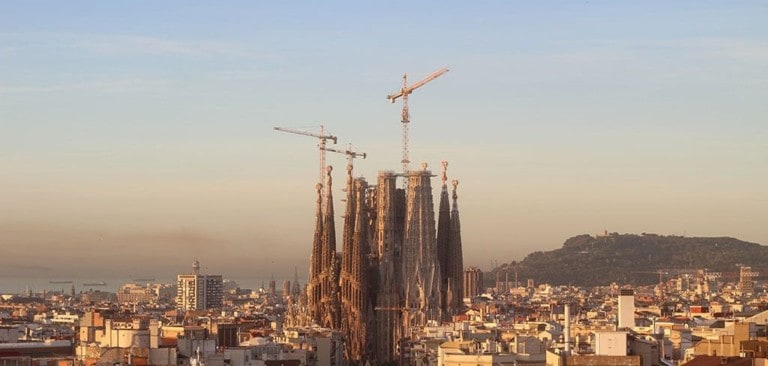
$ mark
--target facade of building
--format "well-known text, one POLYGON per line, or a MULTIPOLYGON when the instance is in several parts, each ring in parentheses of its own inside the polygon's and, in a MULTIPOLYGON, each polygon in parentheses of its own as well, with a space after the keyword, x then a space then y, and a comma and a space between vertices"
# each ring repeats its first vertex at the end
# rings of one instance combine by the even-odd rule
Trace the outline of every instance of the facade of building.
POLYGON ((154 303, 162 301, 172 300, 177 293, 176 289, 172 286, 163 284, 148 284, 144 285, 133 283, 127 283, 119 288, 116 295, 118 303, 123 304, 154 303))
POLYGON ((754 293, 754 283, 753 277, 755 277, 758 273, 752 271, 752 268, 748 266, 741 266, 739 273, 739 281, 738 286, 740 291, 744 294, 750 294, 754 293))
MULTIPOLYGON (((291 324, 301 324, 302 319, 325 328, 340 330, 345 342, 345 355, 350 362, 361 363, 369 362, 386 363, 398 360, 399 346, 414 328, 428 324, 437 324, 462 311, 464 292, 461 241, 455 181, 453 185, 453 205, 450 210, 445 168, 442 177, 440 223, 436 226, 431 184, 432 173, 423 164, 421 170, 410 171, 403 175, 388 171, 379 172, 376 188, 369 189, 363 178, 353 179, 351 163, 347 169, 346 200, 341 259, 337 261, 332 194, 331 166, 327 171, 325 187, 318 183, 316 219, 308 282, 306 314, 302 314, 301 298, 291 304, 289 317, 291 324), (407 179, 406 190, 397 188, 397 177, 407 179)), ((482 285, 481 278, 477 283, 479 289, 482 285)))

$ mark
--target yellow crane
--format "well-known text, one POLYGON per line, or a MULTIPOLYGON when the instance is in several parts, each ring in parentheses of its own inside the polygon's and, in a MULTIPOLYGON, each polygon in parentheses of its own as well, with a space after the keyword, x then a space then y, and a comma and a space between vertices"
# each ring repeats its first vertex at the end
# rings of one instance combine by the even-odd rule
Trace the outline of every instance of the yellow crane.
POLYGON ((408 96, 416 89, 448 72, 449 68, 443 68, 434 72, 423 79, 411 85, 407 85, 407 74, 404 74, 403 79, 403 86, 398 92, 388 95, 387 98, 391 103, 395 103, 398 98, 402 98, 403 105, 401 119, 403 130, 402 140, 403 148, 401 161, 404 175, 408 171, 410 162, 409 157, 409 142, 408 133, 409 117, 408 96))
POLYGON ((337 137, 329 134, 325 134, 324 126, 320 124, 320 133, 316 133, 305 131, 282 127, 274 127, 273 129, 278 131, 300 135, 308 136, 318 138, 319 142, 318 144, 319 152, 319 183, 324 185, 325 169, 325 158, 326 144, 327 140, 331 140, 335 145, 337 142, 337 137))

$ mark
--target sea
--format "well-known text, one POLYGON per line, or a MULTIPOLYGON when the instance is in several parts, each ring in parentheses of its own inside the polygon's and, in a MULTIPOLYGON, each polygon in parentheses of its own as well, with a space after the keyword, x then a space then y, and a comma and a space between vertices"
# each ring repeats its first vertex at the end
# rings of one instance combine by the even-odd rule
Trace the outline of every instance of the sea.
MULTIPOLYGON (((51 292, 59 292, 70 293, 73 285, 76 293, 85 292, 92 290, 115 292, 122 286, 128 283, 145 284, 150 283, 169 284, 174 285, 177 278, 53 278, 6 278, 0 278, 0 294, 17 294, 51 292)), ((258 290, 260 288, 268 288, 271 278, 230 278, 224 277, 225 281, 234 281, 240 289, 258 290)), ((281 292, 284 281, 293 281, 293 278, 275 278, 277 290, 281 292)), ((304 286, 306 279, 299 277, 300 286, 304 286)))

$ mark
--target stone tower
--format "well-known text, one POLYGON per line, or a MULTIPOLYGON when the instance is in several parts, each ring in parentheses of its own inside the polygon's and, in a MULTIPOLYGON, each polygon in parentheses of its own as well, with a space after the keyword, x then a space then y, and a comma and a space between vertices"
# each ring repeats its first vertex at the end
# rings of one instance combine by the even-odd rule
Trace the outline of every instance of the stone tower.
POLYGON ((463 289, 463 276, 464 272, 463 263, 463 253, 459 213, 457 200, 458 198, 457 192, 458 180, 453 179, 452 183, 453 189, 452 193, 453 203, 451 211, 449 241, 447 257, 448 268, 447 273, 448 277, 446 293, 448 298, 446 307, 450 315, 454 315, 461 311, 464 296, 463 289))
POLYGON ((342 308, 343 303, 345 283, 350 282, 350 274, 353 261, 351 257, 353 244, 357 208, 356 203, 357 196, 355 188, 355 183, 352 174, 353 167, 350 163, 347 166, 346 189, 346 207, 344 217, 344 221, 342 237, 342 261, 340 277, 340 286, 342 289, 342 308))
POLYGON ((336 238, 331 176, 332 166, 328 166, 326 179, 327 185, 325 211, 323 215, 323 224, 322 247, 321 253, 322 257, 322 269, 320 273, 321 293, 321 310, 319 315, 316 319, 319 325, 327 328, 336 329, 340 329, 340 319, 339 286, 338 278, 339 272, 336 248, 336 238))
POLYGON ((309 318, 315 321, 319 319, 322 294, 321 276, 321 272, 323 268, 323 226, 322 203, 322 184, 318 183, 316 186, 317 196, 315 225, 315 229, 313 237, 312 252, 310 258, 310 268, 307 286, 307 291, 306 311, 309 318))
POLYGON ((348 179, 347 203, 348 207, 345 222, 345 235, 347 234, 346 225, 352 223, 354 227, 349 238, 345 237, 343 251, 341 275, 341 304, 342 316, 341 329, 345 342, 345 357, 348 362, 361 364, 367 360, 369 326, 370 298, 368 292, 368 257, 369 249, 368 224, 366 218, 365 197, 367 185, 364 179, 360 178, 352 181, 351 170, 348 179), (351 200, 354 206, 349 205, 351 200))
POLYGON ((396 189, 396 176, 394 172, 388 171, 379 172, 376 191, 375 243, 378 266, 378 278, 376 285, 376 305, 375 309, 376 319, 375 356, 377 363, 381 364, 396 361, 397 342, 400 338, 403 315, 401 300, 402 282, 402 260, 401 256, 402 236, 398 222, 398 218, 402 217, 398 196, 398 192, 403 192, 396 189))
POLYGON ((411 313, 408 326, 418 325, 424 325, 429 321, 441 321, 440 286, 440 264, 438 263, 435 230, 435 220, 431 184, 431 172, 427 170, 426 164, 422 164, 422 171, 408 171, 408 189, 406 199, 406 214, 403 244, 403 261, 404 305, 411 313))
POLYGON ((312 254, 310 262, 310 276, 308 286, 308 304, 309 312, 312 322, 327 328, 338 329, 340 324, 340 311, 338 281, 338 263, 336 251, 336 241, 331 177, 332 167, 328 165, 326 180, 327 184, 326 199, 324 205, 322 198, 323 185, 317 184, 318 199, 317 203, 316 220, 312 254))
POLYGON ((451 219, 450 215, 451 211, 447 186, 447 161, 442 161, 442 165, 443 169, 441 177, 442 181, 437 224, 437 255, 440 266, 442 295, 441 301, 444 320, 449 320, 451 316, 455 314, 455 308, 450 304, 455 296, 455 282, 449 287, 450 277, 449 271, 450 267, 449 258, 450 243, 451 219))

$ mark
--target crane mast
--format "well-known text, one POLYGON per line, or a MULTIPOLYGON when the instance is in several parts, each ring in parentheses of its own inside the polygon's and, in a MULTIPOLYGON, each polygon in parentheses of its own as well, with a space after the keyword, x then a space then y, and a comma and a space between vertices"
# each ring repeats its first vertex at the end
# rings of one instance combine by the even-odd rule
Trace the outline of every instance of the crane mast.
POLYGON ((394 94, 387 95, 387 99, 393 104, 398 98, 402 98, 403 105, 401 114, 402 130, 402 158, 401 162, 403 170, 403 174, 406 174, 409 168, 409 126, 410 121, 408 101, 408 96, 416 89, 444 74, 448 72, 449 68, 443 68, 434 72, 423 79, 409 86, 407 84, 407 74, 404 74, 403 79, 403 84, 401 90, 394 94))

